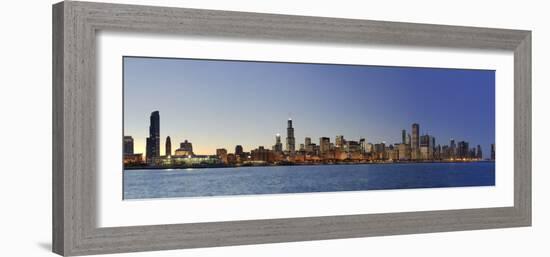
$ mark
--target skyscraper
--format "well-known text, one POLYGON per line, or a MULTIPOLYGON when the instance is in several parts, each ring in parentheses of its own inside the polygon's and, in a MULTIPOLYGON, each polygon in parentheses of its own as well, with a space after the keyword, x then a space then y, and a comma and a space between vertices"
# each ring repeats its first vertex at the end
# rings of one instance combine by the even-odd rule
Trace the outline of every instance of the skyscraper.
POLYGON ((309 137, 305 137, 305 146, 308 147, 306 146, 311 145, 311 138, 309 137))
POLYGON ((451 137, 450 142, 449 157, 451 158, 455 158, 456 156, 456 144, 454 139, 452 138, 451 137))
POLYGON ((335 144, 337 148, 339 148, 343 149, 345 144, 345 140, 343 135, 337 135, 335 140, 335 144))
POLYGON ((305 137, 305 151, 307 152, 311 152, 313 151, 313 147, 311 146, 313 146, 311 142, 311 138, 309 137, 305 137))
POLYGON ((294 129, 292 126, 292 120, 293 119, 289 118, 287 124, 288 124, 287 129, 286 148, 286 152, 287 150, 290 154, 294 154, 295 152, 295 144, 294 129))
POLYGON ((491 160, 492 160, 494 161, 496 156, 495 151, 495 144, 491 144, 491 160))
POLYGON ((376 154, 375 158, 380 159, 385 159, 386 157, 386 153, 385 155, 386 149, 386 147, 384 142, 373 145, 375 146, 374 147, 374 151, 376 154))
POLYGON ((167 136, 165 144, 165 154, 166 156, 170 156, 172 155, 171 146, 171 141, 170 136, 167 136))
POLYGON ((428 160, 433 159, 433 154, 435 146, 435 138, 429 135, 424 135, 420 137, 420 142, 419 146, 420 154, 421 159, 428 160))
POLYGON ((420 155, 419 150, 419 124, 415 123, 413 125, 412 123, 412 128, 411 147, 411 158, 414 160, 419 159, 420 155))
POLYGON ((365 138, 360 138, 359 142, 361 150, 361 152, 365 153, 366 151, 366 146, 367 142, 365 138))
POLYGON ((361 146, 359 142, 357 141, 356 141, 351 140, 347 141, 345 146, 344 148, 346 152, 360 152, 361 150, 361 146))
POLYGON ((155 111, 151 113, 150 117, 149 136, 146 141, 146 158, 149 163, 160 156, 160 118, 159 111, 155 111))
POLYGON ((434 153, 434 159, 439 160, 441 160, 441 155, 442 157, 441 151, 442 153, 442 149, 441 145, 438 144, 435 148, 434 153))
POLYGON ((407 140, 407 134, 405 129, 403 129, 402 132, 402 144, 406 144, 407 140))
POLYGON ((419 147, 419 124, 415 123, 413 124, 412 125, 412 131, 411 148, 413 150, 417 150, 419 147))
POLYGON ((323 154, 329 152, 330 148, 330 138, 326 137, 322 137, 319 139, 320 153, 323 154))
POLYGON ((407 143, 402 143, 397 146, 398 148, 398 159, 402 161, 410 160, 410 145, 406 144, 407 143))
POLYGON ((243 147, 240 145, 236 145, 235 150, 235 155, 238 155, 239 156, 243 154, 243 147))
POLYGON ((480 159, 484 159, 483 158, 482 150, 480 145, 477 145, 476 156, 476 158, 482 160, 480 159))
POLYGON ((134 142, 133 137, 129 136, 124 136, 123 141, 123 154, 126 155, 130 155, 134 154, 134 142))
POLYGON ((469 143, 465 141, 459 141, 457 145, 457 152, 456 154, 457 158, 468 158, 469 152, 469 143))
POLYGON ((422 135, 424 136, 420 136, 420 141, 419 146, 422 147, 422 146, 429 147, 431 142, 430 137, 429 135, 422 135))
POLYGON ((283 151, 283 149, 281 141, 281 137, 279 133, 277 133, 276 136, 276 142, 274 146, 273 147, 273 151, 279 153, 283 151))

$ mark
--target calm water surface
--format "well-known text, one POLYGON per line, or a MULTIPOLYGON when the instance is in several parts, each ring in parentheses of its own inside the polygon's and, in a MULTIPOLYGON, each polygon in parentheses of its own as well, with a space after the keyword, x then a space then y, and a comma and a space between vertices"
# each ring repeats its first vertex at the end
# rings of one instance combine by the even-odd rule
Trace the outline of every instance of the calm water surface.
POLYGON ((480 186, 495 186, 495 162, 476 162, 474 163, 422 163, 398 164, 332 165, 296 166, 253 167, 223 168, 189 169, 159 170, 124 170, 124 199, 133 199, 235 195, 293 193, 320 192, 421 188, 480 186))

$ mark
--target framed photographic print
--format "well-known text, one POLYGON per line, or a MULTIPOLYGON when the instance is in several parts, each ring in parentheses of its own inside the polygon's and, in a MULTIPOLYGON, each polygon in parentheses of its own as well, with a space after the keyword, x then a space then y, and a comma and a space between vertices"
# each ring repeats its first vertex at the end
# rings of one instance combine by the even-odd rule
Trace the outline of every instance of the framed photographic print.
POLYGON ((124 199, 321 192, 495 185, 495 71, 434 68, 365 66, 334 64, 284 63, 198 59, 176 59, 124 56, 123 60, 124 92, 124 154, 123 195, 124 199), (285 118, 287 111, 294 117, 285 118), (476 143, 463 140, 474 139, 476 143))
POLYGON ((326 18, 67 1, 53 5, 53 125, 54 129, 53 184, 53 251, 62 255, 79 255, 404 234, 525 226, 531 226, 531 31, 326 18))

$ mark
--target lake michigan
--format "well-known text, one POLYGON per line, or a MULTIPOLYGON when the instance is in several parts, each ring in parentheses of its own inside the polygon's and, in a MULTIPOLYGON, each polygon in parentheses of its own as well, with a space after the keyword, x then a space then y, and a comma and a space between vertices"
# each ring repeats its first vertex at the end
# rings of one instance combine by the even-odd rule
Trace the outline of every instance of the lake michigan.
POLYGON ((158 169, 124 170, 124 199, 136 199, 213 196, 296 193, 399 189, 481 186, 495 186, 495 162, 468 162, 466 163, 417 163, 395 164, 361 164, 339 165, 310 165, 219 168, 179 169, 160 170, 158 169))

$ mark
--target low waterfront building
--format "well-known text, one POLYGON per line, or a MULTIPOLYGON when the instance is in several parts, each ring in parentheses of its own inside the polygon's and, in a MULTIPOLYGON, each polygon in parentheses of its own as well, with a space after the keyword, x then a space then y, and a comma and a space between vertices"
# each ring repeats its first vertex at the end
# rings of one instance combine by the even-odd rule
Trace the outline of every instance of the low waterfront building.
POLYGON ((266 149, 262 146, 259 147, 259 148, 252 150, 250 154, 251 156, 252 161, 256 161, 273 162, 274 160, 273 151, 266 149))
POLYGON ((364 160, 364 154, 359 150, 360 151, 349 152, 348 154, 348 158, 352 161, 356 162, 360 162, 360 161, 364 160))
POLYGON ((235 164, 237 163, 237 159, 235 154, 231 153, 229 154, 227 154, 227 163, 230 164, 235 164))
POLYGON ((124 165, 132 166, 133 165, 140 165, 144 163, 143 156, 143 154, 141 153, 136 153, 132 154, 124 154, 123 157, 123 161, 124 165))
POLYGON ((238 164, 239 163, 243 163, 249 161, 251 161, 252 160, 250 152, 242 152, 238 155, 236 154, 238 164))
POLYGON ((205 165, 217 165, 222 164, 221 160, 216 156, 206 155, 181 156, 179 156, 175 155, 173 156, 169 156, 163 159, 162 164, 165 165, 182 166, 205 165))

